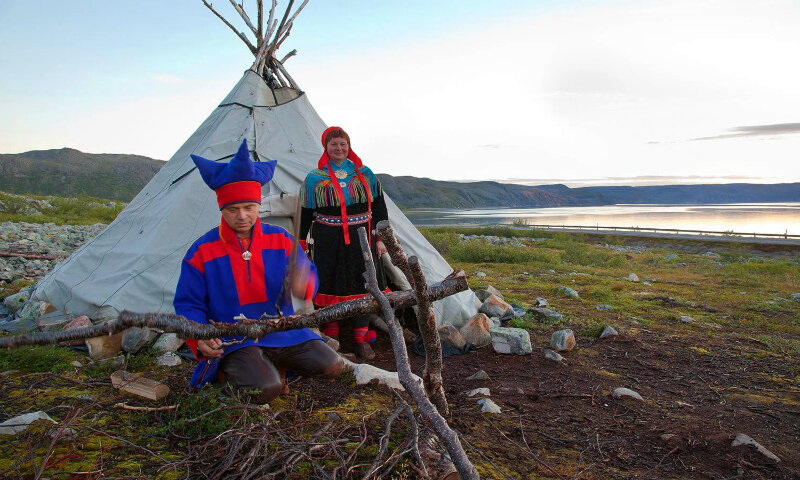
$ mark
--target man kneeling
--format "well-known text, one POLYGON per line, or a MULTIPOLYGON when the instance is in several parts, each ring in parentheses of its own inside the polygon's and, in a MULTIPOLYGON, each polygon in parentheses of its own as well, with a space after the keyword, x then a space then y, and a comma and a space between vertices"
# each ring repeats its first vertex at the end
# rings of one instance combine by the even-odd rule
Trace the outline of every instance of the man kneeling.
MULTIPOLYGON (((277 161, 252 162, 244 140, 237 153, 229 163, 216 162, 191 155, 205 183, 215 192, 222 215, 220 225, 200 237, 189 249, 184 257, 174 300, 175 312, 199 323, 206 324, 212 319, 219 322, 235 323, 234 317, 242 314, 249 318, 259 318, 263 313, 276 314, 276 303, 284 316, 294 314, 290 298, 281 291, 294 243, 284 228, 260 223, 258 212, 262 186, 272 178, 277 161)), ((302 375, 333 377, 342 372, 343 361, 321 338, 306 328, 271 333, 257 340, 232 337, 186 341, 199 361, 190 383, 196 388, 217 381, 225 381, 232 387, 246 392, 255 403, 268 403, 285 389, 282 371, 292 370, 302 375)), ((316 268, 300 250, 288 283, 294 295, 310 302, 318 285, 316 268)))

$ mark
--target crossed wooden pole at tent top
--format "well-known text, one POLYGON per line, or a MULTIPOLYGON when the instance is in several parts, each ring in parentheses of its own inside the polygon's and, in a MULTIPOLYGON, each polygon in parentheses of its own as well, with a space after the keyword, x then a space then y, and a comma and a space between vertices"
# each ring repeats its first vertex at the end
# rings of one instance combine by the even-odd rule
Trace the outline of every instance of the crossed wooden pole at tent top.
POLYGON ((11 348, 27 345, 45 345, 115 334, 131 327, 148 327, 178 334, 182 338, 206 339, 236 336, 257 339, 274 332, 300 328, 316 327, 322 324, 361 315, 380 312, 387 324, 397 367, 398 379, 443 443, 455 467, 462 479, 478 479, 478 473, 467 457, 457 434, 447 423, 448 407, 442 383, 442 351, 431 302, 464 291, 468 288, 464 271, 455 272, 440 282, 428 286, 416 256, 406 257, 388 221, 380 221, 376 227, 377 233, 386 246, 393 263, 412 281, 412 290, 384 294, 380 291, 365 229, 359 227, 359 235, 366 268, 365 275, 366 287, 371 296, 336 304, 307 314, 284 317, 264 316, 260 319, 238 318, 236 323, 213 322, 202 325, 175 314, 121 312, 118 319, 100 325, 58 332, 40 332, 0 338, 0 348, 11 348), (401 327, 394 315, 394 309, 418 305, 417 321, 425 347, 426 359, 422 387, 414 380, 401 327))
POLYGON ((203 4, 213 13, 240 38, 255 57, 251 70, 263 77, 271 85, 282 87, 288 87, 300 90, 297 84, 284 67, 285 62, 298 52, 292 50, 279 60, 276 56, 277 51, 290 34, 294 21, 310 0, 304 0, 291 16, 290 15, 295 0, 290 0, 280 22, 275 14, 277 7, 277 0, 272 0, 266 23, 264 19, 263 0, 257 0, 257 18, 255 26, 242 5, 232 0, 228 0, 255 37, 255 43, 250 40, 245 32, 240 31, 213 7, 211 3, 206 0, 202 0, 203 4))

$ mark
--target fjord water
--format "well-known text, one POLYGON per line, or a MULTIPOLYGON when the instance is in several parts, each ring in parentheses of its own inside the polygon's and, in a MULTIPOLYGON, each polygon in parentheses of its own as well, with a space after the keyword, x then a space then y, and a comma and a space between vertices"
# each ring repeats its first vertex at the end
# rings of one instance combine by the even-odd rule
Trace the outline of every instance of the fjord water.
POLYGON ((762 233, 800 235, 800 203, 755 203, 749 204, 660 205, 648 204, 581 207, 474 209, 466 210, 444 209, 409 209, 403 211, 416 226, 511 224, 517 222, 533 225, 577 225, 591 227, 599 226, 704 230, 709 231, 730 231, 744 233, 762 233))

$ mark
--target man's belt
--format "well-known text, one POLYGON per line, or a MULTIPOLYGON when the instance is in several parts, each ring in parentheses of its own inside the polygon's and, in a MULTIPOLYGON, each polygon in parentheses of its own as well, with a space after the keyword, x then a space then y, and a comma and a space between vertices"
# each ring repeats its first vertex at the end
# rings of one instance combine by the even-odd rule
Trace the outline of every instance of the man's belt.
MULTIPOLYGON (((315 221, 320 224, 332 226, 341 226, 343 222, 341 216, 334 216, 324 215, 317 213, 315 221)), ((371 216, 369 213, 355 215, 346 217, 348 225, 354 225, 366 223, 370 220, 371 216)))

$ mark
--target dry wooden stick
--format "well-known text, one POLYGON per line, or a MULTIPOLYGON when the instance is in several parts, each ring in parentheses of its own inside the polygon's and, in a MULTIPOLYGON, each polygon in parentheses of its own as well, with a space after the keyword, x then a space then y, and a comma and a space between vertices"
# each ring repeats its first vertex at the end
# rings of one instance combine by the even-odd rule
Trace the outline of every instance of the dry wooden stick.
POLYGON ((466 455, 456 432, 450 428, 443 416, 436 409, 418 383, 413 379, 407 352, 400 325, 395 319, 392 307, 387 297, 381 292, 377 282, 376 273, 365 228, 359 227, 358 232, 365 264, 365 286, 374 299, 380 304, 384 319, 390 328, 390 337, 394 352, 397 368, 398 378, 405 389, 416 402, 420 411, 428 420, 446 447, 458 472, 463 480, 479 479, 479 474, 466 455))
POLYGON ((137 406, 132 406, 122 402, 120 402, 113 405, 116 408, 121 408, 126 410, 139 411, 151 412, 158 411, 165 411, 177 409, 178 405, 172 405, 155 407, 137 406))
POLYGON ((31 259, 38 259, 55 260, 55 256, 51 255, 21 252, 16 252, 4 250, 0 250, 0 257, 19 257, 31 259))
POLYGON ((254 55, 257 53, 258 49, 254 46, 252 44, 243 33, 238 31, 232 24, 214 9, 212 5, 205 0, 202 0, 203 4, 210 10, 242 40, 246 44, 249 49, 254 55))
POLYGON ((244 10, 242 5, 236 3, 235 0, 229 0, 232 5, 237 12, 251 30, 258 41, 261 40, 257 29, 252 23, 248 15, 244 10))
POLYGON ((263 40, 263 0, 257 0, 257 31, 256 36, 259 40, 263 40))
MULTIPOLYGON (((178 334, 181 338, 206 339, 234 336, 244 336, 248 338, 261 338, 269 333, 299 328, 312 328, 322 324, 362 315, 377 313, 382 309, 378 303, 368 296, 358 299, 340 303, 307 314, 257 320, 244 318, 235 323, 224 323, 202 324, 191 321, 180 315, 161 313, 138 313, 126 311, 121 312, 118 319, 99 325, 65 331, 30 333, 0 338, 0 348, 12 348, 24 345, 47 345, 67 341, 91 338, 118 333, 130 327, 150 327, 178 334)), ((466 280, 461 271, 461 276, 451 276, 428 288, 429 299, 443 298, 468 289, 466 280)), ((391 307, 399 309, 414 305, 416 301, 414 292, 410 291, 392 292, 386 295, 391 307)))
POLYGON ((435 314, 430 301, 427 297, 427 285, 417 257, 413 256, 408 259, 398 242, 388 221, 382 221, 377 224, 376 229, 379 237, 386 246, 394 265, 401 269, 414 289, 417 302, 417 320, 425 349, 425 367, 422 376, 426 392, 432 402, 443 416, 449 416, 449 409, 443 387, 442 370, 442 350, 441 343, 436 326, 435 314))

